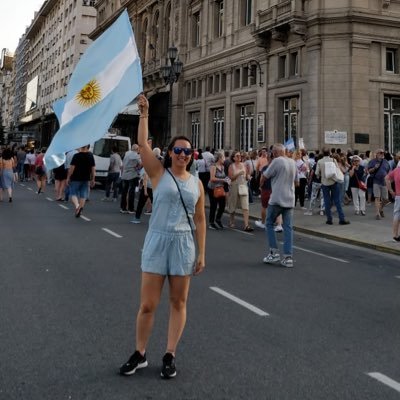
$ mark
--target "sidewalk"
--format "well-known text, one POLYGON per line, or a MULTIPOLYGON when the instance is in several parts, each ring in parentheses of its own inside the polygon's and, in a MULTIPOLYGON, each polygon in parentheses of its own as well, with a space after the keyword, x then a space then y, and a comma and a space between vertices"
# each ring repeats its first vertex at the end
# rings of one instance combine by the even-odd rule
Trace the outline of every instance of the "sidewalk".
MULTIPOLYGON (((294 215, 294 230, 300 232, 351 244, 365 247, 393 254, 400 255, 400 243, 393 242, 392 233, 393 204, 390 204, 384 208, 385 217, 380 220, 375 220, 375 208, 373 204, 367 205, 366 216, 355 215, 353 205, 351 204, 343 207, 344 213, 346 217, 352 224, 343 226, 338 224, 338 220, 337 213, 333 212, 333 225, 327 225, 325 216, 316 215, 310 216, 305 216, 304 211, 299 208, 295 208, 294 215)), ((257 197, 250 206, 250 219, 255 220, 260 218, 260 201, 257 197)))

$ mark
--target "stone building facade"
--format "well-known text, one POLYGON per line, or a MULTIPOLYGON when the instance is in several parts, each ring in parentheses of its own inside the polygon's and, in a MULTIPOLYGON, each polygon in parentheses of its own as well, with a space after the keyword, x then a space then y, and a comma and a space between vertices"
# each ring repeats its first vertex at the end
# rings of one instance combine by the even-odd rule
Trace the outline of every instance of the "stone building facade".
POLYGON ((364 150, 382 147, 392 151, 400 151, 400 67, 399 60, 400 28, 400 0, 339 0, 335 1, 305 0, 142 0, 115 0, 112 11, 109 2, 104 0, 97 3, 99 24, 95 36, 108 26, 125 6, 129 12, 142 59, 145 89, 152 105, 153 136, 162 138, 165 130, 169 88, 162 79, 161 68, 166 62, 167 48, 173 44, 178 48, 179 58, 184 64, 182 75, 172 89, 172 134, 183 133, 191 136, 196 146, 203 147, 250 149, 293 138, 297 146, 303 142, 307 148, 314 149, 326 146, 364 150))
MULTIPOLYGON (((191 137, 195 146, 246 150, 293 139, 298 147, 302 142, 310 150, 325 146, 365 150, 383 147, 391 151, 400 151, 400 0, 96 0, 46 0, 26 34, 28 53, 25 72, 27 84, 38 76, 38 97, 34 107, 28 109, 19 121, 24 126, 35 124, 42 128, 53 118, 50 107, 55 100, 65 95, 65 86, 76 63, 90 39, 95 39, 116 19, 123 9, 127 9, 133 26, 143 66, 144 88, 151 105, 150 130, 157 146, 166 144, 169 110, 171 114, 171 134, 183 133, 191 137), (170 46, 177 47, 179 60, 183 62, 183 72, 172 86, 165 84, 161 68, 168 62, 167 51, 170 46)), ((133 140, 137 121, 130 121, 133 140)))
POLYGON ((57 128, 57 122, 51 106, 55 101, 64 97, 66 93, 68 82, 77 63, 91 41, 88 34, 96 28, 96 11, 94 7, 95 1, 87 0, 45 0, 21 39, 15 54, 17 74, 15 91, 16 95, 14 105, 17 127, 23 131, 36 132, 37 145, 48 146, 57 128))

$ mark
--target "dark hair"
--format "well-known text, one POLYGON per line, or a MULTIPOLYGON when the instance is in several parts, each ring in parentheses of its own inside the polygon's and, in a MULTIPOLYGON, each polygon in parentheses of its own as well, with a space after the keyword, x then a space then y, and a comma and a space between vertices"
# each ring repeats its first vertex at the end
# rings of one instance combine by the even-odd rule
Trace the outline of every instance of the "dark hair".
POLYGON ((329 149, 325 147, 325 148, 322 149, 322 152, 324 156, 329 156, 330 154, 330 153, 329 149))
MULTIPOLYGON (((170 156, 169 155, 169 151, 172 151, 173 148, 176 142, 176 141, 181 140, 187 141, 190 145, 192 149, 193 147, 191 140, 185 136, 175 136, 171 141, 167 149, 164 160, 164 168, 170 168, 172 165, 172 161, 170 156)), ((191 166, 193 162, 193 155, 192 153, 190 161, 187 166, 185 170, 189 171, 191 166)))
POLYGON ((118 152, 118 148, 117 145, 113 145, 112 147, 112 151, 113 153, 117 153, 118 152))
POLYGON ((13 155, 11 149, 7 148, 5 148, 2 153, 1 156, 4 160, 9 160, 11 159, 13 155))

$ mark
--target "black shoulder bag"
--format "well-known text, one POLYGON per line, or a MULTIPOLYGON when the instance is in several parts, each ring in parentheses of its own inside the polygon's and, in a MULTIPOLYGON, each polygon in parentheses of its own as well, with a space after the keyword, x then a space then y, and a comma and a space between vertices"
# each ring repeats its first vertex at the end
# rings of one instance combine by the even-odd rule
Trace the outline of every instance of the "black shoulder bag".
POLYGON ((174 176, 170 171, 168 168, 166 170, 170 175, 173 179, 177 187, 180 197, 180 198, 186 214, 189 226, 190 226, 191 232, 194 238, 194 236, 193 230, 192 226, 187 209, 187 208, 184 202, 180 188, 174 176))

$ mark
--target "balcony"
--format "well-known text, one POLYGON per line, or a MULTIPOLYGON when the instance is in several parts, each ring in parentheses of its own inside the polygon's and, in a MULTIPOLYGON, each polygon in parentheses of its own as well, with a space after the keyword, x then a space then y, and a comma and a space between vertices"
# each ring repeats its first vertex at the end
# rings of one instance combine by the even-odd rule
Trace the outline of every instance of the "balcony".
POLYGON ((288 33, 292 33, 300 35, 305 35, 306 31, 305 2, 301 0, 278 0, 278 3, 266 9, 258 11, 253 35, 260 46, 265 47, 261 45, 271 40, 283 41, 287 40, 288 33))

